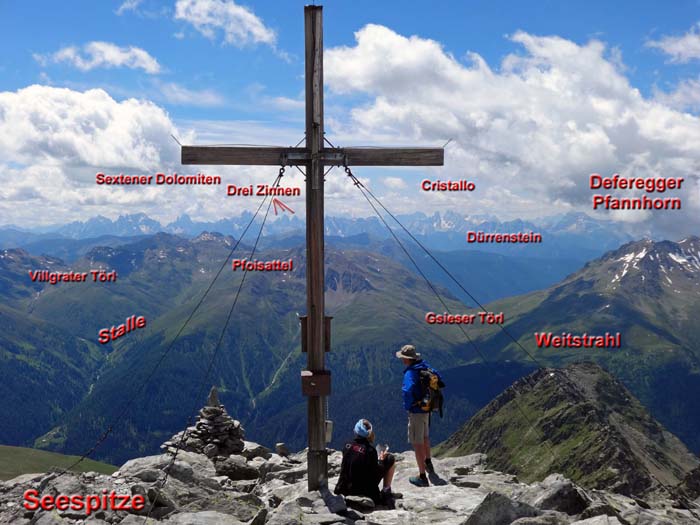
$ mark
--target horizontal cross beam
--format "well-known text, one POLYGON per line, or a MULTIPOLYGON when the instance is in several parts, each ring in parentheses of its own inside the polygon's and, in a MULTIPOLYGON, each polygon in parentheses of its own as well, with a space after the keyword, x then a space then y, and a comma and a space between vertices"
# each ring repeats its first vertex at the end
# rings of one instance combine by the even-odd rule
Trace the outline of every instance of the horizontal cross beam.
MULTIPOLYGON (((312 162, 311 153, 305 148, 207 146, 181 146, 181 164, 186 165, 190 164, 201 165, 302 165, 312 162)), ((444 148, 324 148, 320 153, 320 160, 323 165, 330 166, 442 166, 444 162, 444 148)))

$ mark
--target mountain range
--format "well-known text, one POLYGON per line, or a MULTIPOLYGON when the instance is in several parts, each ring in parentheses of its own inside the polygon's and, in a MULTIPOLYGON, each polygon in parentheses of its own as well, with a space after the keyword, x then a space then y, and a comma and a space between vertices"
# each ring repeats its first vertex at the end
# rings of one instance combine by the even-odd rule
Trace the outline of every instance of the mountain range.
MULTIPOLYGON (((21 295, 11 304, 32 323, 56 323, 79 339, 94 341, 99 329, 113 325, 132 315, 143 315, 148 321, 147 329, 101 347, 102 361, 98 375, 84 385, 84 399, 59 426, 37 440, 37 445, 64 450, 78 450, 89 443, 102 424, 116 414, 126 398, 142 394, 137 405, 143 410, 130 413, 103 448, 108 458, 125 456, 137 440, 144 447, 162 440, 162 434, 182 422, 182 407, 194 396, 217 340, 241 274, 226 269, 195 316, 170 350, 172 339, 231 249, 235 240, 216 234, 205 234, 190 240, 163 233, 131 244, 114 248, 95 248, 71 266, 76 272, 98 267, 118 271, 117 283, 62 283, 21 295), (170 352, 143 393, 136 390, 165 352, 170 352), (154 425, 150 401, 159 401, 162 412, 154 425), (146 422, 150 428, 146 440, 142 434, 146 422)), ((421 307, 432 300, 428 286, 398 263, 380 255, 353 251, 327 252, 327 309, 335 318, 333 338, 335 366, 356 372, 338 375, 333 388, 340 390, 357 387, 363 380, 371 383, 387 381, 392 372, 381 364, 392 349, 409 336, 419 344, 430 344, 443 351, 442 365, 461 348, 453 333, 438 338, 413 320, 422 315, 421 307), (397 306, 376 311, 381 301, 397 306)), ((298 396, 298 371, 304 366, 299 351, 299 314, 304 314, 305 288, 303 250, 299 249, 261 252, 258 257, 265 259, 294 259, 294 272, 250 274, 220 348, 212 382, 222 386, 222 395, 242 418, 262 404, 266 396, 280 384, 298 396)), ((8 258, 31 257, 17 250, 5 250, 8 258)), ((25 261, 25 265, 40 267, 45 260, 25 261)), ((280 408, 278 399, 268 409, 272 413, 280 408)), ((239 256, 243 256, 249 248, 243 246, 239 256)), ((460 307, 454 298, 448 304, 460 307)), ((27 282, 26 274, 17 280, 27 282)))
MULTIPOLYGON (((114 463, 151 449, 184 423, 190 401, 204 382, 220 386, 222 399, 241 420, 260 429, 266 440, 282 438, 295 447, 303 445, 304 398, 300 395, 299 374, 306 359, 299 351, 299 316, 304 312, 305 267, 303 247, 266 248, 255 256, 262 260, 293 258, 296 266, 292 273, 250 273, 217 355, 213 375, 205 381, 203 377, 242 275, 227 268, 173 346, 172 341, 236 241, 231 237, 209 232, 190 239, 160 232, 117 246, 95 246, 69 265, 53 257, 31 255, 17 248, 0 251, 0 291, 4 300, 0 321, 8 327, 2 332, 3 374, 18 379, 5 386, 17 402, 3 406, 5 420, 17 421, 17 431, 0 436, 6 444, 30 444, 75 454, 90 448, 105 426, 115 421, 114 433, 103 444, 96 458, 114 463), (67 283, 40 285, 28 279, 28 269, 52 268, 91 269, 118 270, 117 283, 67 283), (123 322, 130 315, 144 315, 147 327, 107 345, 96 345, 97 330, 123 322), (17 419, 40 404, 42 417, 17 419), (125 402, 135 399, 124 417, 119 416, 125 402), (34 379, 28 385, 19 381, 29 371, 34 379), (147 382, 150 372, 162 358, 162 364, 147 382)), ((414 342, 450 380, 448 416, 436 429, 444 438, 506 385, 539 365, 558 366, 583 359, 595 360, 614 374, 659 420, 695 451, 700 450, 700 416, 693 401, 700 392, 696 319, 699 306, 698 238, 675 242, 634 241, 609 252, 545 289, 488 303, 487 310, 504 313, 506 329, 538 360, 534 362, 495 325, 471 325, 466 328, 488 363, 484 365, 471 344, 455 326, 426 324, 425 313, 443 309, 426 283, 388 248, 378 253, 347 239, 327 249, 326 287, 329 315, 334 316, 329 367, 335 371, 331 409, 355 407, 352 413, 337 416, 344 424, 358 413, 368 413, 386 429, 395 428, 402 411, 396 397, 403 367, 392 355, 404 342, 414 342), (622 333, 621 349, 536 348, 534 332, 622 333)), ((453 287, 437 285, 452 312, 470 312, 453 287)), ((249 256, 249 246, 242 245, 236 257, 249 256)), ((399 440, 400 430, 386 431, 399 440)))
MULTIPOLYGON (((604 252, 632 239, 616 222, 595 219, 583 213, 574 213, 545 217, 536 221, 513 220, 500 222, 495 216, 473 215, 461 215, 452 211, 428 215, 418 212, 406 215, 398 215, 399 220, 417 237, 431 248, 439 250, 476 250, 502 254, 546 258, 571 258, 583 261, 600 255, 604 252), (517 244, 468 244, 465 233, 469 231, 482 231, 487 233, 534 231, 543 234, 543 243, 535 247, 517 244)), ((10 227, 0 228, 0 247, 28 247, 49 239, 80 240, 109 236, 128 237, 166 233, 187 237, 195 237, 205 231, 239 236, 252 217, 251 212, 243 212, 240 216, 210 222, 194 221, 185 213, 169 224, 162 224, 142 213, 123 215, 114 220, 101 216, 94 217, 85 221, 75 221, 68 224, 29 229, 10 227)), ((364 235, 380 240, 391 238, 384 225, 375 217, 361 218, 330 217, 325 218, 326 236, 343 238, 364 235)), ((266 237, 275 239, 304 234, 305 222, 297 216, 282 215, 266 225, 266 237)))
MULTIPOLYGON (((539 362, 559 366, 583 358, 599 363, 621 380, 666 427, 671 429, 695 451, 700 450, 700 428, 696 400, 700 394, 700 329, 696 321, 700 314, 700 238, 692 237, 679 242, 642 240, 628 243, 587 264, 581 269, 555 285, 540 291, 498 301, 487 305, 490 310, 505 313, 506 321, 504 326, 539 362), (622 348, 537 348, 535 333, 550 333, 592 334, 621 333, 622 348)), ((484 352, 498 360, 509 359, 530 360, 518 346, 501 330, 493 326, 475 326, 472 333, 484 352)))

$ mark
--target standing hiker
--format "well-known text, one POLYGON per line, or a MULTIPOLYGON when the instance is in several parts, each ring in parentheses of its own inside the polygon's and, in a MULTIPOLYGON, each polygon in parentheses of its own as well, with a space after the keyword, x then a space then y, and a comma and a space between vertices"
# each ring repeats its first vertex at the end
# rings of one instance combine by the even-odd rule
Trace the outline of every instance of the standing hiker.
POLYGON ((414 345, 404 345, 396 355, 406 366, 404 371, 402 391, 404 408, 408 411, 408 441, 413 445, 420 476, 408 478, 411 484, 421 487, 428 487, 429 483, 426 471, 430 474, 435 473, 431 458, 430 442, 429 437, 430 412, 437 409, 442 410, 441 399, 439 388, 444 386, 438 372, 431 368, 427 362, 421 359, 421 354, 416 352, 414 345))

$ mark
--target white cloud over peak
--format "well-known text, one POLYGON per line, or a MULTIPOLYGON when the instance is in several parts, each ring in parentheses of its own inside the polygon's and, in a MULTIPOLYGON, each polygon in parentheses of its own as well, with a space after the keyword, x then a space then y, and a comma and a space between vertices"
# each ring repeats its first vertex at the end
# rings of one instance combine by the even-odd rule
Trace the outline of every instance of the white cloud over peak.
POLYGON ((221 32, 225 43, 241 47, 247 44, 263 43, 274 47, 276 40, 276 35, 274 31, 266 26, 263 21, 248 8, 238 5, 233 0, 177 0, 175 8, 175 19, 182 20, 191 24, 198 31, 206 37, 213 40, 221 32))
POLYGON ((161 72, 161 67, 157 60, 143 49, 133 46, 121 47, 109 42, 93 41, 79 48, 75 46, 65 47, 53 53, 45 55, 35 54, 34 58, 43 65, 54 63, 67 63, 83 71, 87 71, 97 68, 108 68, 123 67, 133 69, 141 69, 147 73, 154 74, 161 72))
POLYGON ((610 54, 605 44, 595 39, 583 45, 555 36, 536 36, 520 31, 509 37, 523 49, 505 57, 497 69, 492 67, 478 54, 470 53, 470 63, 462 63, 434 40, 400 35, 386 27, 369 24, 356 33, 356 45, 327 49, 324 75, 332 93, 362 95, 366 102, 353 108, 347 120, 334 121, 334 131, 356 141, 442 145, 449 137, 455 140, 446 150, 446 166, 432 173, 444 180, 466 178, 475 181, 478 189, 470 195, 424 194, 413 185, 405 194, 419 200, 424 211, 469 206, 472 213, 496 212, 502 216, 529 218, 578 209, 603 218, 605 213, 591 210, 590 173, 611 174, 617 172, 625 176, 683 176, 688 182, 685 190, 672 196, 682 196, 684 210, 651 214, 654 221, 670 228, 683 227, 700 230, 700 195, 693 189, 700 164, 700 118, 674 110, 661 101, 645 99, 629 82, 620 67, 619 52, 610 54))
POLYGON ((689 29, 691 30, 680 36, 664 36, 658 40, 653 40, 646 43, 648 47, 659 49, 670 57, 671 62, 680 63, 686 63, 692 60, 696 60, 700 59, 700 22, 689 29))

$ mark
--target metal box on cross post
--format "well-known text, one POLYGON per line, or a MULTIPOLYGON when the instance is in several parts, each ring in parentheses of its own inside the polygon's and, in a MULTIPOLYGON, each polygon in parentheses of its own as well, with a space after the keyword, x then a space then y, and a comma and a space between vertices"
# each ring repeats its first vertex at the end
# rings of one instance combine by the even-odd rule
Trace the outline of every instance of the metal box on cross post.
POLYGON ((328 370, 318 370, 314 371, 310 370, 302 370, 301 372, 302 394, 306 396, 314 396, 323 397, 331 395, 331 372, 328 370))

